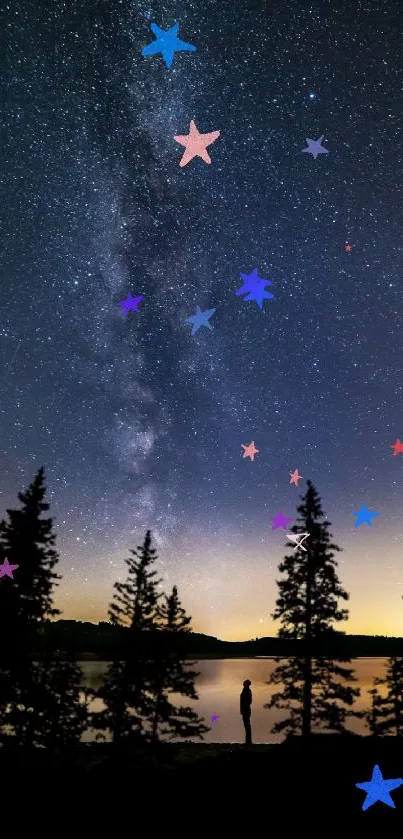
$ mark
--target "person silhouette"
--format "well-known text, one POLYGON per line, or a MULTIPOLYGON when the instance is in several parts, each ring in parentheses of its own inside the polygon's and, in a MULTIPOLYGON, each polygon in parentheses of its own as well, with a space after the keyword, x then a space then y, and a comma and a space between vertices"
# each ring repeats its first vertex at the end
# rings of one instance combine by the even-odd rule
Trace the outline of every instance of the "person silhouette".
POLYGON ((251 715, 252 693, 250 689, 251 681, 247 679, 243 683, 243 689, 240 695, 240 713, 241 713, 245 729, 246 736, 245 741, 245 745, 252 745, 252 740, 251 723, 250 721, 251 715))

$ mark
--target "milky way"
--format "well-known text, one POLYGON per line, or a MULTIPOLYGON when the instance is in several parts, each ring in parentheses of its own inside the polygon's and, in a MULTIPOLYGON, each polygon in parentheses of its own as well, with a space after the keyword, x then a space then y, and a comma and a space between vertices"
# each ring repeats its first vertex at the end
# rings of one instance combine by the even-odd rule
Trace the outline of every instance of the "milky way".
POLYGON ((400 3, 348 2, 277 3, 177 2, 140 7, 128 2, 48 2, 25 2, 2 12, 3 38, 0 54, 1 118, 0 418, 2 515, 44 464, 63 577, 56 600, 65 618, 105 619, 113 581, 126 572, 123 560, 150 527, 157 542, 164 586, 175 584, 196 629, 227 638, 247 638, 276 632, 269 616, 275 602, 277 566, 285 551, 285 531, 271 532, 271 522, 278 512, 296 519, 296 506, 309 478, 319 490, 335 541, 345 550, 339 557, 341 581, 351 594, 349 631, 400 634, 402 622, 402 455, 394 457, 390 447, 403 434, 402 401, 402 58, 403 11, 400 3), (145 57, 140 53, 151 40, 150 21, 167 30, 179 21, 179 37, 197 47, 197 52, 176 52, 170 70, 159 55, 145 57), (220 138, 208 148, 211 165, 196 157, 181 169, 182 148, 173 137, 187 134, 192 119, 201 133, 220 131, 220 138), (255 270, 270 282, 272 297, 260 306, 237 295, 242 276, 255 270), (186 321, 198 308, 215 311, 211 328, 192 334, 186 321), (372 524, 355 529, 353 513, 364 505, 380 514, 372 524), (123 315, 118 303, 129 296, 144 296, 137 310, 123 315), (308 138, 319 139, 329 154, 303 154, 308 138), (242 451, 253 440, 258 451, 253 462, 242 451), (289 476, 297 468, 305 480, 290 487, 289 476))

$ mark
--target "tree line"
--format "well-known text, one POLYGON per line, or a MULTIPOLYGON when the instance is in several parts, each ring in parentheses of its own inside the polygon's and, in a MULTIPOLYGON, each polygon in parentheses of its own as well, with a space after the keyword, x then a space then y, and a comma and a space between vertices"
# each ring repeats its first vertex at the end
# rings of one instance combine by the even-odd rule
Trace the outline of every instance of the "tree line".
MULTIPOLYGON (((148 530, 142 545, 129 552, 126 582, 116 582, 108 614, 112 626, 123 628, 118 659, 111 662, 98 691, 82 686, 82 672, 73 650, 62 659, 45 627, 61 612, 54 607, 54 590, 61 578, 55 571, 59 559, 52 519, 42 517, 48 511, 43 467, 25 492, 17 494, 22 508, 6 510, 7 518, 0 521, 0 561, 20 566, 12 579, 0 578, 0 743, 4 746, 42 746, 54 750, 77 744, 88 727, 95 731, 97 739, 109 738, 114 745, 152 746, 165 739, 202 737, 210 729, 191 706, 173 703, 172 694, 197 701, 195 662, 186 661, 185 646, 177 641, 190 632, 191 619, 182 606, 176 585, 169 594, 163 593, 154 567, 158 557, 148 530), (93 699, 100 699, 101 710, 93 710, 93 699)), ((286 713, 271 731, 308 736, 320 729, 343 732, 350 716, 365 718, 371 734, 401 734, 403 715, 403 656, 389 657, 384 678, 374 680, 370 709, 364 712, 353 709, 359 693, 348 657, 328 653, 338 633, 334 625, 347 619, 349 612, 338 603, 349 599, 337 578, 335 552, 341 550, 332 541, 316 490, 309 480, 292 533, 309 533, 305 551, 299 546, 278 566, 283 578, 277 582, 279 594, 273 618, 280 621, 279 639, 299 640, 297 655, 275 659, 277 665, 267 683, 279 687, 265 707, 281 709, 286 713)))
MULTIPOLYGON (((49 642, 62 653, 67 648, 75 652, 77 660, 97 659, 106 662, 118 657, 121 649, 122 639, 128 632, 127 627, 115 626, 105 620, 96 624, 89 621, 59 619, 45 622, 38 640, 40 644, 37 654, 45 643, 49 642)), ((302 643, 298 640, 273 637, 263 637, 245 641, 223 641, 215 637, 190 630, 188 633, 176 633, 175 642, 185 655, 191 658, 231 658, 264 656, 275 657, 286 657, 298 654, 302 643)), ((340 653, 345 654, 350 658, 365 657, 389 657, 400 653, 402 649, 402 639, 397 637, 362 635, 350 635, 336 632, 328 641, 326 647, 327 654, 331 657, 340 653)))

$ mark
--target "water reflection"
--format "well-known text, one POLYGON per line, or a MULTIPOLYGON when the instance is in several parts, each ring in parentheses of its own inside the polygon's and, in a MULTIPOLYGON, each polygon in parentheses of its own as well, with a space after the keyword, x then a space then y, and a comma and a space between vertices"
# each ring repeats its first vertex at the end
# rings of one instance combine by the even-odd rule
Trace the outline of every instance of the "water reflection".
MULTIPOLYGON (((287 713, 270 709, 264 709, 263 705, 278 688, 266 684, 269 676, 276 666, 274 659, 268 658, 255 658, 251 659, 234 659, 204 660, 198 661, 194 667, 200 674, 196 683, 200 701, 194 702, 183 697, 172 695, 173 704, 190 704, 212 729, 204 737, 204 742, 228 743, 233 742, 243 742, 244 730, 239 707, 239 699, 244 679, 250 679, 253 698, 252 711, 252 731, 254 744, 282 742, 283 735, 273 735, 270 731, 273 724, 284 717, 287 713), (211 724, 211 715, 216 715, 220 718, 211 724)), ((358 680, 356 684, 361 690, 361 696, 355 704, 355 710, 363 710, 369 707, 369 699, 368 691, 372 686, 372 681, 375 676, 383 676, 387 658, 360 658, 352 662, 358 680)), ((97 689, 108 666, 107 662, 93 661, 80 662, 83 672, 83 682, 86 686, 97 689)), ((364 721, 352 719, 347 726, 356 733, 369 733, 364 721)), ((99 699, 91 704, 91 710, 101 710, 102 704, 99 699)), ((94 739, 94 733, 89 730, 82 739, 87 741, 94 739)))

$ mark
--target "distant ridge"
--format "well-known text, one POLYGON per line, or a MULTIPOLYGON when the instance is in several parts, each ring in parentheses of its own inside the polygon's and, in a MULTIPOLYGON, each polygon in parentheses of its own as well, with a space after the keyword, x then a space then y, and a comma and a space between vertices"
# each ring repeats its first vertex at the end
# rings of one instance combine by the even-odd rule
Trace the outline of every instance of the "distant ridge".
MULTIPOLYGON (((46 623, 41 633, 38 649, 48 643, 57 650, 75 653, 78 658, 81 653, 84 658, 107 659, 118 657, 122 644, 129 630, 103 621, 97 624, 72 620, 60 620, 46 623)), ((191 657, 218 658, 265 656, 291 656, 300 652, 301 641, 295 640, 286 640, 275 637, 267 637, 239 642, 224 641, 212 636, 192 632, 188 634, 174 636, 178 650, 191 657)), ((348 657, 369 657, 403 655, 403 638, 383 636, 351 635, 333 632, 328 634, 316 650, 316 654, 328 656, 344 654, 348 657)))

